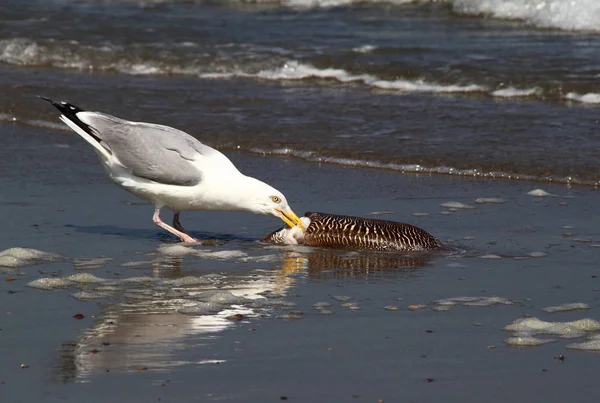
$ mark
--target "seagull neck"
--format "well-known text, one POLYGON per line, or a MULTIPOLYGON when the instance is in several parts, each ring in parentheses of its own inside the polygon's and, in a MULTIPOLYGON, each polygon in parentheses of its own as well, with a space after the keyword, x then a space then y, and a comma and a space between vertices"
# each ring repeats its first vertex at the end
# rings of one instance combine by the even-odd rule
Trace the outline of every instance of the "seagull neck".
POLYGON ((267 185, 259 180, 239 173, 235 175, 231 175, 221 179, 218 193, 212 193, 218 200, 220 207, 226 210, 232 210, 247 211, 257 213, 256 203, 257 195, 267 185))

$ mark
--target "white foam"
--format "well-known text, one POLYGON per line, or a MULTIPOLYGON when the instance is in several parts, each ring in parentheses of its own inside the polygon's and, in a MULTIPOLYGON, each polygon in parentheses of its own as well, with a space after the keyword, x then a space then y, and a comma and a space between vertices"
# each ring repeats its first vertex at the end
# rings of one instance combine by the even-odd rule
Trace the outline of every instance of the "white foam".
POLYGON ((589 338, 588 341, 577 343, 575 343, 567 345, 567 348, 572 349, 592 351, 600 351, 600 335, 596 335, 589 338))
POLYGON ((361 45, 363 46, 356 47, 352 49, 354 52, 361 53, 369 53, 377 49, 377 47, 373 45, 361 45))
POLYGON ((456 297, 438 300, 433 303, 438 306, 453 307, 458 305, 474 307, 487 307, 495 305, 503 305, 508 306, 513 304, 513 302, 507 299, 500 297, 496 296, 488 297, 463 297, 456 297))
POLYGON ((16 268, 38 263, 55 261, 61 259, 61 256, 56 254, 45 252, 30 248, 14 247, 0 252, 0 267, 16 268))
POLYGON ((216 251, 210 252, 202 251, 198 251, 195 255, 199 257, 207 258, 211 258, 227 260, 228 259, 239 258, 247 256, 246 253, 239 250, 224 250, 222 251, 216 251))
POLYGON ((579 94, 574 92, 570 92, 563 98, 570 100, 582 103, 591 104, 600 104, 600 94, 598 93, 593 93, 579 94))
POLYGON ((419 212, 416 212, 412 213, 413 216, 418 217, 425 217, 430 215, 430 213, 419 212))
POLYGON ((106 264, 112 260, 112 258, 106 257, 100 258, 79 258, 73 259, 73 263, 76 270, 89 270, 96 269, 106 264))
POLYGON ((477 204, 502 204, 506 202, 504 199, 498 198, 477 198, 474 202, 477 204))
POLYGON ((374 88, 406 92, 460 93, 475 92, 486 91, 485 87, 473 84, 464 85, 454 84, 445 85, 441 84, 429 83, 421 79, 413 80, 398 79, 393 81, 383 80, 368 74, 352 74, 343 69, 329 68, 321 69, 306 63, 302 63, 294 60, 290 60, 281 67, 273 69, 262 70, 257 73, 249 73, 240 71, 221 73, 200 73, 200 78, 219 79, 237 77, 257 78, 271 80, 301 80, 310 78, 335 80, 342 83, 361 82, 366 85, 374 88))
POLYGON ((180 257, 192 255, 196 254, 197 251, 194 248, 180 244, 162 244, 157 250, 160 254, 173 257, 180 257))
POLYGON ((541 189, 536 189, 526 193, 528 195, 536 197, 542 197, 553 196, 553 195, 541 189))
POLYGON ((539 93, 539 89, 537 88, 518 89, 513 87, 507 87, 505 88, 499 89, 492 92, 491 93, 492 96, 497 97, 511 98, 516 97, 526 97, 536 95, 539 93))
POLYGON ((543 308, 543 311, 551 313, 559 312, 563 312, 579 310, 586 310, 590 309, 590 308, 589 304, 583 303, 568 303, 560 305, 543 308))
POLYGON ((83 291, 72 294, 71 296, 76 299, 81 300, 85 300, 102 299, 111 298, 112 294, 105 292, 86 291, 83 291))
POLYGON ((441 207, 451 209, 472 209, 475 207, 459 202, 445 202, 440 205, 441 207))
MULTIPOLYGON (((328 8, 354 5, 352 4, 364 3, 364 0, 252 0, 253 2, 262 3, 278 3, 282 5, 294 8, 328 8)), ((370 2, 375 3, 405 4, 414 2, 416 0, 370 0, 370 2)))
POLYGON ((505 343, 510 346, 517 347, 531 347, 538 346, 557 341, 554 339, 543 339, 530 336, 518 336, 516 337, 511 337, 505 340, 505 343))
POLYGON ((66 277, 66 280, 71 282, 80 283, 97 284, 105 282, 105 279, 100 278, 89 273, 77 273, 66 277))
POLYGON ((480 259, 502 259, 502 256, 495 254, 487 254, 478 256, 480 259))
POLYGON ((40 279, 34 280, 28 283, 27 286, 40 289, 47 290, 54 290, 62 288, 66 288, 73 284, 69 281, 64 279, 58 278, 42 278, 40 279))
POLYGON ((533 336, 546 334, 549 335, 555 335, 562 338, 570 338, 579 337, 588 332, 600 330, 600 323, 596 320, 588 318, 569 322, 547 322, 534 317, 518 319, 504 328, 505 330, 513 332, 519 336, 533 336))
POLYGON ((534 26, 546 28, 556 28, 568 30, 600 31, 600 2, 595 0, 476 0, 445 0, 451 3, 453 11, 462 14, 475 15, 482 14, 504 19, 516 19, 525 21, 534 26))

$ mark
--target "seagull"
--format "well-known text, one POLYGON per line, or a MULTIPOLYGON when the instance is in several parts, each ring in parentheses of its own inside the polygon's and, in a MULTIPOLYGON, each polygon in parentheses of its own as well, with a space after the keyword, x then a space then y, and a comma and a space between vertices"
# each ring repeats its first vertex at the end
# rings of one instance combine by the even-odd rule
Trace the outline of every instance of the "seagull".
POLYGON ((130 121, 99 112, 86 111, 67 102, 58 102, 39 96, 61 111, 60 119, 93 147, 110 178, 119 185, 136 196, 155 204, 153 222, 186 243, 202 243, 189 235, 181 225, 179 219, 179 212, 189 210, 214 210, 245 211, 257 214, 277 216, 291 227, 298 225, 304 228, 304 224, 291 208, 282 193, 269 185, 255 178, 242 174, 227 157, 220 152, 202 143, 187 133, 171 127, 157 124, 130 121), (164 206, 174 210, 173 227, 160 220, 160 211, 164 206))

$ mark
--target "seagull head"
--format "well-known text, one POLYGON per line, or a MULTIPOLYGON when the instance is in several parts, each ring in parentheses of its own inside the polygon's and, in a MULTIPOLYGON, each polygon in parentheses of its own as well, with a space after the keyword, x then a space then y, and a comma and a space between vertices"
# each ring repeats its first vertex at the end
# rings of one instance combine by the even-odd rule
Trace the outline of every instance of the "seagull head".
POLYGON ((279 218, 291 227, 300 226, 301 229, 306 229, 304 223, 290 207, 284 195, 279 191, 267 184, 258 180, 254 181, 248 190, 247 197, 243 202, 247 205, 249 211, 257 214, 272 215, 279 218))

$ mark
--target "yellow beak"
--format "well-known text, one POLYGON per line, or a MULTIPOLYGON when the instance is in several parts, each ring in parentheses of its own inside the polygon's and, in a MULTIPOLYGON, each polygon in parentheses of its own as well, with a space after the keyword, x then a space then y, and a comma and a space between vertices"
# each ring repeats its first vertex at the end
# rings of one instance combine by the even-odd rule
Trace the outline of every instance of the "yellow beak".
POLYGON ((286 211, 276 209, 276 213, 277 212, 279 217, 289 226, 293 228, 293 227, 298 226, 304 230, 306 229, 303 222, 302 221, 292 210, 288 208, 286 211))

